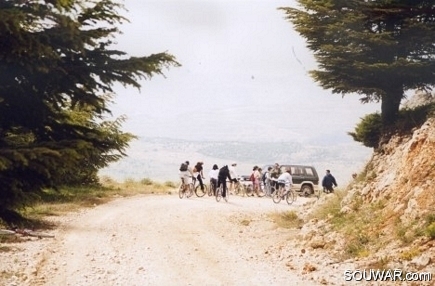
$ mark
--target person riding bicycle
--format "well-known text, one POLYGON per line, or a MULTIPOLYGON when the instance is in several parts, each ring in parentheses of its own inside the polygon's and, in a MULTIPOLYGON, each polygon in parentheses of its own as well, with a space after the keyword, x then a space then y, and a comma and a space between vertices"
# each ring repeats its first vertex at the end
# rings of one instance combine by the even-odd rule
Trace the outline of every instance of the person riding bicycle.
POLYGON ((293 184, 292 180, 291 171, 289 167, 285 172, 280 175, 277 180, 278 187, 283 187, 284 189, 287 182, 289 185, 289 189, 287 190, 285 190, 284 194, 289 190, 292 188, 293 184))
POLYGON ((331 193, 334 192, 333 186, 337 187, 337 184, 335 178, 330 172, 330 170, 326 170, 326 174, 324 177, 322 181, 322 185, 324 189, 324 193, 325 192, 331 193))
POLYGON ((234 162, 228 167, 230 174, 231 178, 232 178, 230 182, 230 192, 233 193, 234 193, 234 190, 235 184, 239 181, 237 180, 238 176, 236 170, 237 163, 235 162, 234 162))
POLYGON ((200 184, 201 190, 204 190, 204 185, 202 179, 206 179, 205 178, 203 174, 203 162, 200 161, 199 163, 198 161, 193 170, 193 176, 198 180, 200 184))
POLYGON ((222 185, 222 197, 226 198, 226 194, 227 188, 226 182, 227 178, 231 181, 232 180, 229 169, 227 165, 225 165, 219 170, 218 177, 218 186, 222 185))
POLYGON ((212 190, 214 195, 216 195, 216 189, 218 185, 218 179, 219 169, 217 165, 215 163, 209 173, 210 183, 210 187, 212 190))
POLYGON ((179 169, 179 177, 181 178, 185 185, 190 184, 193 174, 192 170, 189 167, 189 161, 186 161, 182 163, 179 169))

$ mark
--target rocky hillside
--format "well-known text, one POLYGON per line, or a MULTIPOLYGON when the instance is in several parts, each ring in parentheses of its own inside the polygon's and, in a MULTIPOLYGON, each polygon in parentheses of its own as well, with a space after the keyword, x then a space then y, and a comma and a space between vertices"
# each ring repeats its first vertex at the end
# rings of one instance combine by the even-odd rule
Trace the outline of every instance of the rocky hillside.
MULTIPOLYGON (((305 256, 308 269, 313 269, 304 273, 308 279, 325 284, 337 284, 344 283, 344 270, 349 269, 400 269, 404 271, 432 273, 432 282, 399 285, 434 285, 435 281, 435 129, 435 117, 428 119, 420 128, 413 130, 411 135, 393 136, 387 144, 374 152, 369 162, 346 190, 323 196, 320 200, 308 206, 298 215, 304 218, 305 222, 297 237, 300 253, 297 257, 305 256), (320 269, 329 268, 331 275, 320 277, 320 269)), ((407 103, 410 108, 429 101, 434 101, 434 97, 420 94, 407 103)), ((374 282, 366 281, 362 285, 370 285, 374 282)))

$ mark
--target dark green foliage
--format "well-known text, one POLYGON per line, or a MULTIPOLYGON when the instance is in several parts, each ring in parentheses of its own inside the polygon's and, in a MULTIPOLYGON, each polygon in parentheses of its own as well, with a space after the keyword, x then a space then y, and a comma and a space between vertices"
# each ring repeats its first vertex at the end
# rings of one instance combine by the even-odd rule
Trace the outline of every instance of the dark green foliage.
POLYGON ((416 89, 428 89, 435 85, 434 71, 435 67, 435 0, 414 0, 369 1, 363 0, 298 0, 301 9, 291 8, 282 8, 296 29, 307 41, 307 45, 314 53, 319 69, 311 72, 314 79, 325 89, 331 89, 333 93, 346 94, 350 93, 362 95, 361 102, 381 101, 381 113, 382 123, 387 132, 382 131, 383 135, 390 135, 390 125, 394 125, 398 117, 399 106, 405 91, 416 89))
POLYGON ((412 109, 408 108, 400 110, 398 119, 395 124, 394 127, 395 132, 401 134, 409 134, 412 129, 420 127, 428 118, 434 115, 435 107, 435 103, 430 104, 422 105, 412 109))
POLYGON ((78 184, 95 182, 97 170, 122 157, 133 135, 121 132, 120 128, 123 117, 111 122, 104 119, 110 112, 108 105, 110 97, 113 93, 112 87, 116 83, 139 88, 138 78, 148 79, 157 74, 162 74, 163 68, 178 65, 173 56, 163 53, 142 57, 128 57, 124 52, 112 49, 112 40, 118 32, 118 26, 126 19, 119 13, 123 6, 111 0, 91 1, 72 0, 18 1, 0 0, 0 214, 29 204, 38 198, 42 190, 47 187, 55 188, 66 183, 78 184))
POLYGON ((377 147, 380 139, 381 132, 382 126, 381 119, 381 115, 378 113, 373 113, 367 115, 361 119, 360 123, 358 123, 355 129, 355 132, 349 132, 348 134, 352 136, 355 141, 360 142, 367 147, 373 147, 373 148, 377 147))
MULTIPOLYGON (((432 117, 435 110, 435 103, 422 105, 412 109, 408 108, 399 110, 398 120, 390 127, 393 133, 405 135, 410 134, 413 129, 420 127, 431 115, 432 117)), ((357 125, 354 132, 347 133, 352 136, 355 141, 360 142, 367 147, 377 148, 380 142, 382 133, 382 126, 381 115, 378 113, 374 113, 365 115, 357 125)))

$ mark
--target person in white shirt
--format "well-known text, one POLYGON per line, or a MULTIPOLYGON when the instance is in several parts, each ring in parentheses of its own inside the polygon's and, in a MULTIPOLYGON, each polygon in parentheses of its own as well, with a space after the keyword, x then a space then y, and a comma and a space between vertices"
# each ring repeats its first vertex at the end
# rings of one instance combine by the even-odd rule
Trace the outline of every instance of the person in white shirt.
POLYGON ((285 187, 285 184, 288 183, 289 185, 289 189, 291 189, 293 184, 292 180, 291 171, 288 167, 284 173, 279 176, 277 180, 279 185, 283 187, 285 187))
POLYGON ((189 184, 192 182, 192 178, 193 174, 192 170, 189 166, 189 161, 185 161, 185 162, 181 164, 181 166, 179 170, 180 171, 179 174, 180 178, 184 180, 184 184, 188 185, 189 184))
POLYGON ((238 176, 236 170, 237 164, 238 163, 234 162, 228 167, 230 174, 231 179, 232 177, 230 184, 230 193, 234 194, 234 188, 236 182, 237 184, 237 180, 238 176))
POLYGON ((210 183, 210 188, 213 193, 213 195, 216 195, 216 190, 218 178, 219 169, 217 165, 215 163, 209 173, 210 183))

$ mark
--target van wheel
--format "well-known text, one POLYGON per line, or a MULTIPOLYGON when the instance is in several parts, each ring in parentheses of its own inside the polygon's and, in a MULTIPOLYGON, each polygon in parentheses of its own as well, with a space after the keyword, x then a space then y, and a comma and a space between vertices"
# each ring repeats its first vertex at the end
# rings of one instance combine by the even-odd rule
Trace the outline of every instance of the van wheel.
POLYGON ((303 185, 301 188, 301 192, 304 196, 308 196, 314 193, 313 188, 309 185, 303 185))

